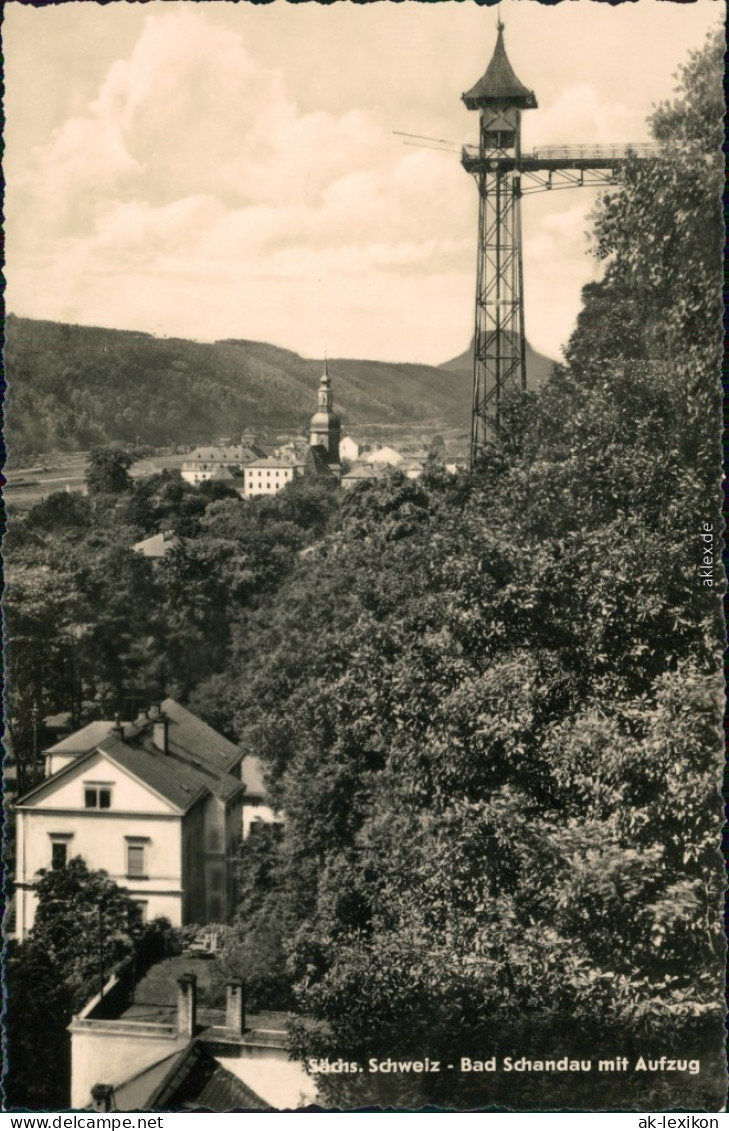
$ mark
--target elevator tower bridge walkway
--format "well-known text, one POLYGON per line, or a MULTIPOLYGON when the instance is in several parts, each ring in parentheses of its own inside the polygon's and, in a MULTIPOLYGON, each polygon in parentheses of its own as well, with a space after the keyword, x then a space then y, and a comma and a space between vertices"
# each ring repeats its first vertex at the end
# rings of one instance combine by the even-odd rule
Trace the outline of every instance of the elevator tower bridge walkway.
POLYGON ((500 175, 513 173, 520 177, 520 183, 514 186, 521 195, 540 191, 578 187, 597 187, 617 182, 624 167, 632 158, 644 161, 648 159, 661 160, 676 152, 682 147, 655 142, 628 144, 556 146, 541 146, 528 152, 507 155, 502 151, 486 153, 477 146, 467 145, 462 148, 461 164, 469 173, 500 175))

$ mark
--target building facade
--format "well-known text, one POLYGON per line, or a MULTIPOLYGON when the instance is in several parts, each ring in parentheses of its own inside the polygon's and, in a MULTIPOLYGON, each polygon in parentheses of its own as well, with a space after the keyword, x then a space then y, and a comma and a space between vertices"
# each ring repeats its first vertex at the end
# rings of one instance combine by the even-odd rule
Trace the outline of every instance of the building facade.
POLYGON ((243 497, 249 498, 261 495, 274 495, 285 486, 303 473, 303 463, 295 459, 271 456, 263 459, 254 460, 243 469, 244 480, 243 497))
POLYGON ((350 436, 345 436, 340 440, 339 451, 341 459, 352 461, 357 460, 360 455, 360 444, 350 436))
POLYGON ((195 963, 173 958, 167 961, 168 979, 157 983, 151 1009, 144 983, 135 986, 121 969, 114 973, 105 986, 71 1021, 71 1108, 93 1107, 97 1112, 204 1110, 210 1111, 295 1109, 317 1101, 316 1085, 289 1055, 288 1015, 271 1012, 259 1015, 246 1012, 244 985, 235 980, 227 984, 225 1009, 212 1018, 198 1010, 196 975, 188 969, 195 963), (177 980, 176 1002, 170 1003, 170 973, 189 967, 177 980))
POLYGON ((191 452, 181 465, 181 477, 194 486, 211 479, 219 478, 226 473, 240 474, 245 466, 255 460, 265 457, 265 451, 254 443, 224 447, 200 447, 191 452))
POLYGON ((22 940, 33 925, 36 902, 34 887, 41 870, 62 868, 69 859, 80 855, 91 869, 103 869, 138 905, 142 920, 164 915, 175 925, 224 921, 235 907, 235 860, 240 839, 253 820, 270 820, 274 814, 265 806, 260 768, 254 758, 244 758, 241 750, 173 700, 167 698, 157 710, 130 723, 96 721, 45 751, 47 778, 17 801, 17 844, 16 933, 22 940))

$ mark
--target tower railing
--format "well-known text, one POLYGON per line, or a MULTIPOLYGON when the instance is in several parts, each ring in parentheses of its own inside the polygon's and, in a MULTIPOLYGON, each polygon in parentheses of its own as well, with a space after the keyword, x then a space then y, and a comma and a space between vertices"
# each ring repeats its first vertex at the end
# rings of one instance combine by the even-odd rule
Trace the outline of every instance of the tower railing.
MULTIPOLYGON (((522 151, 521 159, 530 162, 541 160, 550 161, 557 160, 580 161, 604 161, 608 163, 627 160, 632 156, 645 159, 652 157, 659 158, 682 149, 681 143, 655 142, 625 143, 597 145, 558 145, 540 146, 530 151, 522 151)), ((464 145, 463 156, 471 159, 489 155, 489 150, 482 153, 477 145, 464 145)))

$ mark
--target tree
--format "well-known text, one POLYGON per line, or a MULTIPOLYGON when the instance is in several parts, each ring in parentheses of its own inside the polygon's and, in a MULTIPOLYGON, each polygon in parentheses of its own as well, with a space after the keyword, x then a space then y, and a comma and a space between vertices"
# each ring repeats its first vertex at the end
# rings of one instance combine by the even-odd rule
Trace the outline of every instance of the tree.
POLYGON ((129 490, 132 482, 127 470, 133 462, 132 456, 124 450, 116 447, 93 447, 89 454, 89 459, 85 475, 85 481, 89 494, 96 496, 107 494, 116 495, 129 490))
POLYGON ((136 906, 104 872, 90 870, 79 856, 69 861, 65 867, 41 874, 36 890, 38 901, 34 925, 26 940, 10 949, 6 967, 8 992, 7 1023, 8 1067, 3 1082, 9 1106, 39 1110, 67 1107, 69 1102, 70 1050, 67 1030, 72 1014, 97 992, 111 969, 134 951, 133 928, 136 918, 136 906))
POLYGON ((85 532, 91 524, 92 516, 92 509, 88 500, 79 492, 58 491, 51 494, 29 510, 25 524, 28 530, 46 533, 66 529, 70 531, 85 532))
POLYGON ((132 953, 131 927, 136 920, 136 907, 126 894, 102 871, 89 869, 81 857, 74 857, 64 867, 42 873, 36 886, 37 906, 32 936, 35 943, 41 944, 58 970, 62 970, 64 982, 72 990, 76 1008, 90 996, 89 989, 98 990, 101 978, 110 968, 132 953), (78 931, 78 923, 86 923, 85 931, 78 931))
MULTIPOLYGON (((723 225, 720 202, 723 173, 722 154, 724 98, 716 77, 723 65, 724 32, 722 28, 710 34, 703 49, 693 52, 679 74, 678 99, 658 106, 650 121, 654 136, 669 148, 659 161, 635 161, 629 165, 621 192, 605 194, 595 217, 596 252, 607 264, 605 279, 588 294, 583 319, 593 319, 594 298, 624 296, 623 308, 609 320, 619 339, 642 337, 640 345, 671 376, 672 394, 681 417, 681 448, 686 462, 701 468, 708 483, 717 476, 718 447, 707 447, 708 436, 718 437, 719 419, 718 378, 721 338, 721 295, 716 285, 723 247, 723 225)), ((586 361, 594 336, 584 334, 579 327, 566 353, 568 363, 573 364, 578 354, 586 361)))

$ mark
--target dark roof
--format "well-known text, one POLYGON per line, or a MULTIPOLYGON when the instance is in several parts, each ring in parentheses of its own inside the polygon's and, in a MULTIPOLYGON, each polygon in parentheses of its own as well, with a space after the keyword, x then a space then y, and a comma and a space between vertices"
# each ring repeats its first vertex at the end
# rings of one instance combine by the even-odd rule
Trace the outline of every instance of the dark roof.
POLYGON ((108 736, 114 726, 114 720, 96 720, 62 739, 47 749, 45 753, 79 754, 84 753, 95 748, 104 738, 108 736))
POLYGON ((205 1066, 201 1066, 203 1072, 197 1071, 198 1082, 202 1076, 204 1082, 198 1091, 195 1086, 196 1082, 193 1074, 190 1080, 189 1095, 186 1099, 186 1107, 197 1109, 209 1109, 215 1112, 227 1112, 239 1109, 269 1111, 275 1110, 255 1093, 248 1086, 220 1064, 216 1064, 209 1076, 205 1072, 205 1066))
POLYGON ((262 469, 266 468, 273 469, 281 469, 285 470, 294 467, 301 466, 301 462, 295 459, 291 459, 284 456, 279 457, 267 456, 267 457, 255 460, 245 466, 251 469, 262 469))
POLYGON ((519 81, 506 54, 503 37, 503 25, 499 23, 497 41, 492 58, 484 74, 470 90, 461 96, 468 109, 477 109, 492 102, 508 103, 525 109, 537 107, 536 95, 519 81))
POLYGON ((216 1061, 209 1051, 196 1040, 179 1052, 154 1065, 115 1088, 114 1095, 116 1110, 124 1111, 140 1109, 173 1111, 203 1109, 215 1112, 226 1112, 237 1109, 267 1111, 275 1110, 245 1084, 216 1061))
POLYGON ((150 733, 146 733, 128 741, 113 737, 100 744, 98 749, 153 789, 179 809, 186 811, 208 791, 223 800, 231 799, 237 791, 243 791, 243 784, 239 779, 197 759, 176 751, 168 744, 168 753, 164 753, 155 746, 150 733))
POLYGON ((255 443, 226 446, 214 446, 197 448, 193 452, 189 453, 183 463, 183 467, 190 469, 194 461, 201 461, 216 463, 242 464, 266 455, 265 451, 255 443))
POLYGON ((310 476, 317 476, 328 477, 333 475, 328 460, 328 453, 326 449, 323 445, 316 445, 308 448, 304 463, 305 471, 305 475, 310 476))
POLYGON ((174 752, 205 760, 209 764, 229 772, 240 761, 242 754, 240 748, 171 698, 167 698, 161 704, 161 709, 169 721, 168 734, 168 742, 170 749, 174 752))
MULTIPOLYGON (((74 768, 98 751, 105 754, 184 813, 208 792, 227 802, 246 787, 231 771, 236 770, 243 756, 239 748, 170 698, 160 705, 168 721, 166 754, 155 745, 153 737, 154 719, 147 719, 124 725, 122 738, 106 729, 106 734, 90 749, 81 753, 74 761, 27 793, 19 803, 45 788, 49 783, 73 772, 74 768)), ((258 785, 255 773, 248 774, 258 785)))

